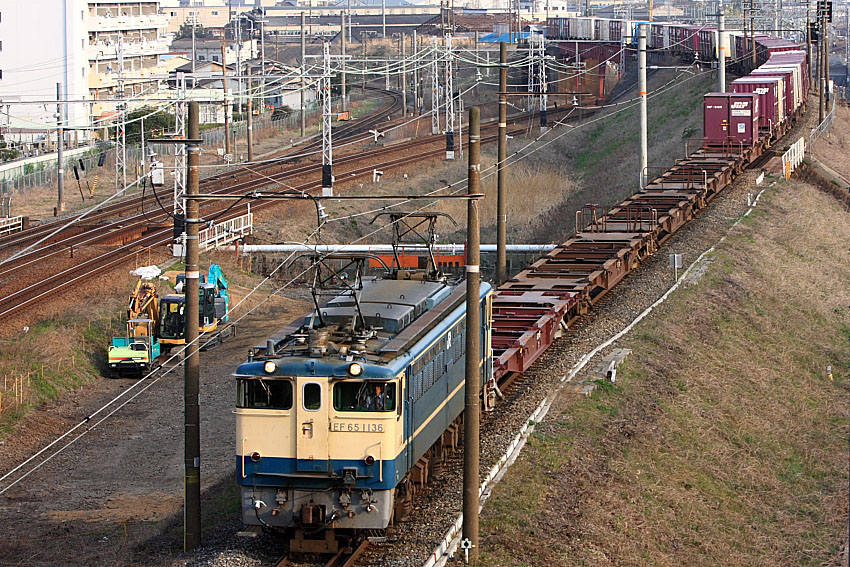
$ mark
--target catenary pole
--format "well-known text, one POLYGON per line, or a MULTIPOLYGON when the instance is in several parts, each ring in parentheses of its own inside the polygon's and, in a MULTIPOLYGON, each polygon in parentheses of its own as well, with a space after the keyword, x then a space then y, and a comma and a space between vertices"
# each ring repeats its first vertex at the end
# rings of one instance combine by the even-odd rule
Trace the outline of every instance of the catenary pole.
POLYGON ((639 84, 638 93, 640 97, 640 186, 642 189, 646 184, 646 180, 648 168, 647 116, 646 50, 646 24, 639 24, 638 29, 638 54, 639 76, 639 84))
POLYGON ((247 100, 247 118, 246 116, 247 124, 246 128, 247 148, 247 157, 249 162, 253 162, 253 108, 252 97, 250 93, 251 85, 249 81, 249 92, 247 100))
POLYGON ((305 93, 306 89, 305 70, 306 49, 305 26, 305 15, 303 11, 300 13, 301 27, 300 31, 301 47, 301 57, 300 61, 301 71, 301 85, 300 94, 301 112, 300 133, 301 137, 305 137, 306 122, 305 93))
POLYGON ((345 66, 346 56, 345 18, 345 11, 342 9, 341 14, 340 41, 341 41, 340 47, 342 59, 341 64, 341 101, 342 111, 347 111, 347 97, 346 93, 347 91, 345 66))
POLYGON ((507 100, 506 92, 507 86, 507 46, 505 42, 500 42, 499 95, 499 105, 497 167, 497 244, 496 267, 496 282, 499 286, 507 280, 506 266, 506 230, 507 202, 505 177, 507 100))
POLYGON ((62 104, 61 106, 62 94, 61 83, 56 83, 57 101, 56 109, 57 125, 57 187, 58 191, 57 208, 57 212, 61 212, 65 211, 64 183, 64 133, 62 115, 62 104))
POLYGON ((717 16, 718 34, 718 92, 726 92, 726 84, 725 71, 726 59, 725 26, 725 15, 719 11, 723 7, 717 7, 719 8, 717 16))
POLYGON ((222 35, 220 46, 221 56, 223 93, 224 109, 224 132, 225 154, 231 154, 230 123, 230 110, 228 102, 227 75, 226 70, 227 64, 225 56, 225 52, 224 35, 222 35))
MULTIPOLYGON (((184 392, 184 487, 185 491, 184 526, 184 550, 189 551, 198 547, 201 542, 200 519, 200 476, 199 357, 198 339, 199 335, 199 203, 193 196, 199 193, 199 144, 195 142, 188 144, 187 199, 186 229, 185 302, 186 321, 185 336, 186 342, 184 392)), ((188 136, 190 140, 199 140, 199 103, 191 100, 188 111, 188 136)))
MULTIPOLYGON (((466 335, 464 437, 463 490, 463 517, 462 538, 473 545, 469 551, 470 563, 476 564, 478 555, 479 469, 479 418, 480 406, 479 399, 482 352, 480 343, 481 319, 479 268, 480 258, 480 235, 478 201, 471 199, 467 203, 468 213, 466 273, 466 335)), ((478 194, 480 187, 480 109, 472 106, 469 111, 468 186, 468 194, 478 194)))

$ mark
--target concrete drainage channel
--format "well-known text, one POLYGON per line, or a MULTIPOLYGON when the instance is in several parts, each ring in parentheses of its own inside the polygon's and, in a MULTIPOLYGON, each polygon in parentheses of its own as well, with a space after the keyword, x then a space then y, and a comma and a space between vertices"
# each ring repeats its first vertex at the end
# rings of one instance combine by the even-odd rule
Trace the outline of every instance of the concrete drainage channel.
MULTIPOLYGON (((514 437, 504 453, 490 470, 479 489, 479 514, 494 488, 502 478, 510 466, 514 463, 535 427, 547 414, 552 404, 561 392, 587 365, 594 357, 631 331, 635 326, 661 304, 684 283, 688 282, 693 272, 700 269, 706 257, 713 252, 719 244, 725 241, 727 237, 738 224, 753 211, 766 188, 758 193, 750 206, 729 228, 716 244, 703 252, 681 275, 671 287, 657 300, 643 311, 621 330, 604 341, 587 353, 563 376, 534 410, 514 437)), ((461 513, 447 532, 442 540, 421 567, 441 567, 454 557, 460 543, 463 518, 461 513)), ((603 362, 603 372, 609 372, 614 363, 607 367, 603 362)), ((581 393, 590 394, 592 390, 585 389, 581 393)), ((627 353, 621 353, 620 359, 627 353)))

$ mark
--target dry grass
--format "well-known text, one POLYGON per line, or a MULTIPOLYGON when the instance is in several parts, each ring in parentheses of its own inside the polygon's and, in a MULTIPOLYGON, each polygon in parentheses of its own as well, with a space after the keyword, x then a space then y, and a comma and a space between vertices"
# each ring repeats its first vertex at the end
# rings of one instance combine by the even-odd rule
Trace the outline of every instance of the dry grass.
POLYGON ((600 389, 588 400, 563 399, 534 436, 526 453, 496 491, 484 514, 484 565, 820 565, 834 556, 846 527, 848 406, 847 401, 846 346, 850 328, 850 269, 845 260, 850 231, 846 215, 831 198, 806 185, 792 183, 769 195, 754 219, 740 226, 716 254, 713 263, 697 286, 681 291, 646 320, 626 342, 634 351, 618 378, 618 386, 600 389), (822 216, 820 223, 810 223, 813 210, 822 216), (835 382, 826 377, 828 365, 835 371, 835 382))
POLYGON ((834 170, 846 179, 850 179, 850 161, 848 157, 850 153, 850 108, 843 105, 837 105, 834 122, 827 135, 815 142, 814 147, 810 151, 830 165, 834 170))

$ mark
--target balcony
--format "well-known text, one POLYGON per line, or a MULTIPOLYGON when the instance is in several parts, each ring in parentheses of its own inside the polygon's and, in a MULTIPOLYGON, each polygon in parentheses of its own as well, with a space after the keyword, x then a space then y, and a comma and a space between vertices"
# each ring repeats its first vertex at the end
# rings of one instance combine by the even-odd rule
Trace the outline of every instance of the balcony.
MULTIPOLYGON (((170 44, 166 37, 151 41, 144 40, 135 42, 129 41, 123 41, 122 45, 123 57, 128 57, 163 54, 169 51, 170 44)), ((89 44, 87 51, 87 56, 90 61, 114 59, 117 59, 117 43, 108 41, 99 41, 93 44, 89 44)))
POLYGON ((130 16, 129 15, 107 16, 100 16, 90 20, 89 31, 105 32, 110 31, 120 31, 140 29, 148 29, 155 28, 163 31, 167 28, 168 22, 168 16, 164 14, 146 14, 130 16))

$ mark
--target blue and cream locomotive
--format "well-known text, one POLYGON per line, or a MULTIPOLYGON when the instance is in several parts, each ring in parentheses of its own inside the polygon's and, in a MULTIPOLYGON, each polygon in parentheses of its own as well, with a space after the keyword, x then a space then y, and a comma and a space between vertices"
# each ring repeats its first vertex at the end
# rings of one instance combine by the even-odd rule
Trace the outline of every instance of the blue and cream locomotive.
MULTIPOLYGON (((248 361, 236 369, 237 395, 236 424, 237 480, 241 488, 243 523, 297 530, 293 546, 305 551, 325 551, 304 541, 304 534, 337 530, 386 529, 405 501, 420 458, 440 450, 440 445, 463 409, 465 357, 465 287, 423 277, 412 279, 402 271, 398 279, 362 278, 359 288, 336 296, 293 323, 253 351, 248 361)), ((484 325, 480 331, 482 384, 492 371, 489 326, 484 325)), ((491 287, 482 282, 480 298, 481 321, 489 321, 491 287)))

